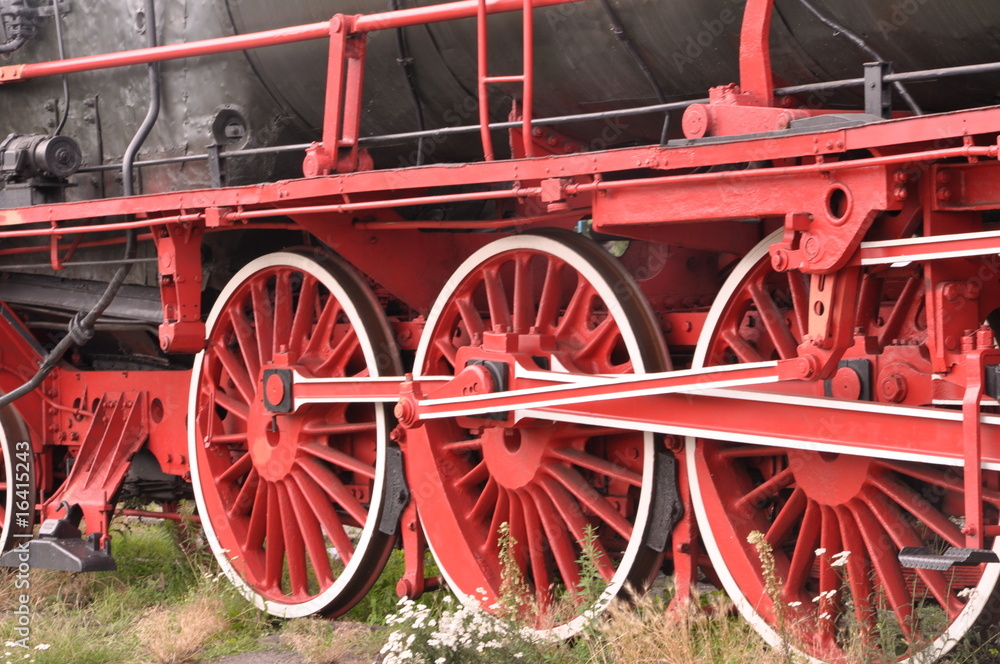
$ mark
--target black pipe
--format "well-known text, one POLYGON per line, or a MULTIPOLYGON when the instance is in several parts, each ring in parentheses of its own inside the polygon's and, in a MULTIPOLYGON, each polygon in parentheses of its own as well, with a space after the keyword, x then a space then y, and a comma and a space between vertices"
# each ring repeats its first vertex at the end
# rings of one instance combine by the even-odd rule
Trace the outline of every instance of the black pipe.
MULTIPOLYGON (((59 135, 62 131, 68 118, 70 101, 70 92, 68 75, 62 74, 63 100, 63 111, 57 126, 52 134, 55 136, 59 135)), ((64 41, 62 30, 61 15, 59 9, 59 0, 52 0, 52 6, 56 30, 59 56, 60 60, 66 60, 64 41)))
MULTIPOLYGON (((134 195, 134 182, 133 165, 136 155, 151 131, 158 117, 160 109, 160 71, 159 62, 149 63, 148 75, 149 79, 150 99, 149 107, 145 119, 130 143, 124 155, 122 164, 123 192, 126 197, 134 195)), ((145 4, 147 40, 147 46, 152 48, 157 46, 155 11, 154 0, 146 0, 145 4)))

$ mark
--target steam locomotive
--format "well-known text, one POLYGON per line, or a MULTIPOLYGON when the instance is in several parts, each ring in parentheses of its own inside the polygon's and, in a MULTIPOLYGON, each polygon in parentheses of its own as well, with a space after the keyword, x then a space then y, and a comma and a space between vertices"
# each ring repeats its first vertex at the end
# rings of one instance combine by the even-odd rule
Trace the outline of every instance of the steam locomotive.
POLYGON ((999 108, 1000 5, 984 0, 702 0, 493 0, 421 1, 301 0, 276 12, 266 0, 75 2, 67 0, 0 0, 0 112, 7 134, 0 146, 0 442, 3 454, 1 565, 87 571, 114 568, 109 522, 120 513, 180 519, 179 502, 193 497, 209 543, 228 578, 252 601, 275 616, 342 615, 364 596, 397 546, 407 563, 397 591, 412 598, 440 583, 423 569, 426 550, 462 601, 492 611, 511 572, 523 579, 524 620, 540 635, 570 637, 612 601, 642 592, 662 572, 674 575, 675 606, 690 602, 696 583, 715 583, 766 640, 822 662, 854 661, 859 646, 878 661, 934 662, 968 635, 989 634, 1000 595, 1000 225, 999 108), (597 571, 604 591, 590 597, 584 580, 597 571))

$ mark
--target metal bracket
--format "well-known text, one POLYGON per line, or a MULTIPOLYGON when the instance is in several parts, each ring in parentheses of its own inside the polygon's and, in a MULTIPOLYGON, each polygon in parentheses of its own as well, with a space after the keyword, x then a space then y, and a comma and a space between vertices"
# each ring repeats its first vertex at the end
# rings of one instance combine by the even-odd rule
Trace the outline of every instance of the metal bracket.
POLYGON ((265 369, 263 377, 264 391, 264 404, 267 411, 277 413, 289 413, 293 411, 293 377, 291 369, 279 368, 265 369))
POLYGON ((386 474, 385 502, 379 526, 379 531, 386 535, 392 536, 398 533, 403 512, 410 501, 411 495, 405 479, 402 453, 400 449, 389 445, 386 450, 385 464, 386 474))
POLYGON ((885 77, 892 73, 892 64, 888 62, 873 62, 864 64, 865 114, 878 116, 884 119, 890 119, 892 115, 892 86, 885 83, 885 77))
MULTIPOLYGON (((54 17, 53 3, 46 0, 34 8, 39 17, 54 17)), ((58 0, 57 5, 61 15, 71 13, 72 9, 72 0, 58 0)))

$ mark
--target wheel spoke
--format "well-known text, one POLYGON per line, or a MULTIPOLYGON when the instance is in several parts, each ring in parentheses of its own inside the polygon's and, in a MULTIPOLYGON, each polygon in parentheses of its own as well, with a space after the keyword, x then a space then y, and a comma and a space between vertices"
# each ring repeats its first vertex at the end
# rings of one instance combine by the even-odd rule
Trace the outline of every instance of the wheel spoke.
POLYGON ((778 512, 766 534, 766 539, 774 546, 780 545, 803 516, 807 506, 807 498, 805 492, 796 487, 788 499, 778 512))
MULTIPOLYGON (((921 546, 923 542, 914 529, 910 526, 899 508, 889 502, 883 494, 878 496, 868 496, 867 504, 884 530, 890 537, 897 550, 907 547, 914 547, 921 546)), ((956 616, 961 607, 957 601, 950 593, 948 581, 941 572, 917 568, 916 572, 918 576, 935 598, 940 606, 944 608, 952 619, 956 616)))
POLYGON ((830 564, 829 557, 843 551, 839 525, 834 509, 824 506, 821 510, 820 548, 825 552, 820 556, 819 567, 819 598, 818 607, 819 613, 816 639, 819 646, 826 651, 831 651, 837 648, 835 640, 837 619, 842 612, 843 600, 841 596, 841 579, 836 569, 830 564))
POLYGON ((216 389, 213 394, 214 401, 216 405, 220 406, 235 416, 244 421, 249 420, 250 408, 248 405, 229 395, 216 389))
POLYGON ((553 450, 551 454, 554 458, 566 461, 576 466, 587 469, 609 478, 619 480, 637 487, 642 485, 642 475, 609 460, 569 447, 560 447, 553 450))
POLYGON ((317 322, 307 343, 302 351, 303 355, 310 355, 317 354, 322 357, 330 346, 330 342, 334 337, 335 328, 342 310, 341 304, 334 297, 327 297, 321 306, 317 322))
MULTIPOLYGON (((801 593, 806 588, 815 558, 820 539, 821 519, 821 508, 813 502, 808 502, 803 517, 799 535, 795 542, 794 549, 785 582, 783 597, 790 601, 803 601, 801 593)), ((810 600, 813 598, 804 598, 810 600)))
POLYGON ((511 509, 509 493, 505 490, 499 490, 496 505, 490 523, 488 532, 481 549, 482 555, 487 556, 494 552, 499 552, 500 548, 500 535, 502 527, 505 523, 509 524, 511 517, 511 509))
POLYGON ((324 375, 341 376, 347 375, 345 370, 349 365, 351 360, 360 350, 360 341, 354 329, 349 327, 335 344, 326 361, 320 366, 318 371, 324 375))
POLYGON ((576 288, 562 316, 559 320, 556 330, 557 336, 569 336, 573 333, 577 333, 581 330, 587 330, 589 325, 595 299, 597 294, 592 285, 588 282, 581 279, 576 288))
POLYGON ((251 283, 251 289, 254 324, 254 332, 257 342, 259 358, 263 359, 273 357, 274 347, 273 331, 274 327, 274 320, 273 301, 266 282, 258 280, 251 283))
POLYGON ((923 498, 910 489, 890 478, 874 477, 873 486, 895 502, 902 508, 928 526, 936 533, 954 547, 961 548, 965 545, 965 539, 959 528, 943 514, 934 508, 923 498))
POLYGON ((249 454, 245 454, 234 462, 229 468, 219 475, 218 482, 221 484, 234 482, 249 473, 252 468, 252 459, 249 454))
POLYGON ((620 338, 618 326, 613 318, 609 314, 595 328, 586 335, 584 343, 573 355, 574 361, 581 366, 589 366, 602 367, 594 373, 613 373, 613 366, 610 359, 613 349, 620 338))
POLYGON ((495 509, 498 498, 498 485, 495 479, 491 477, 487 481, 486 485, 480 494, 469 514, 470 521, 474 523, 485 521, 490 514, 490 510, 495 509))
POLYGON ((546 494, 538 486, 531 486, 528 490, 536 508, 549 545, 552 551, 552 555, 562 581, 573 595, 578 595, 580 591, 580 578, 575 544, 564 524, 560 524, 555 517, 556 509, 546 494))
POLYGON ((797 349, 798 343, 786 322, 785 317, 763 285, 759 282, 754 281, 749 284, 748 289, 760 319, 763 323, 774 346, 783 360, 796 357, 798 353, 797 349))
POLYGON ((317 443, 306 443, 301 446, 302 450, 318 458, 328 462, 334 465, 372 479, 376 478, 376 471, 375 467, 339 450, 317 443))
POLYGON ((510 329, 512 324, 510 308, 504 286, 499 273, 499 269, 491 266, 485 269, 483 275, 483 282, 487 296, 487 301, 491 325, 495 328, 498 326, 502 330, 510 329))
POLYGON ((291 482, 286 482, 285 486, 296 517, 310 562, 320 588, 327 588, 334 582, 333 573, 330 563, 321 526, 313 510, 293 478, 291 482))
POLYGON ((591 485, 576 471, 560 466, 550 466, 547 471, 573 494, 582 506, 592 511, 627 541, 632 536, 632 525, 591 485))
POLYGON ((248 404, 255 400, 256 390, 253 381, 247 372, 246 365, 242 362, 225 346, 217 340, 212 344, 211 351, 219 360, 229 377, 237 388, 244 402, 248 404))
POLYGON ((291 330, 289 334, 288 344, 290 349, 297 353, 301 353, 304 340, 308 338, 317 313, 318 281, 311 275, 305 274, 303 275, 291 330))
POLYGON ((280 591, 280 586, 284 570, 285 554, 279 493, 273 485, 268 487, 267 500, 265 553, 265 575, 263 584, 267 587, 280 591))
POLYGON ((485 461, 481 461, 468 472, 460 477, 457 481, 458 486, 468 489, 472 488, 486 481, 490 475, 485 461))
POLYGON ((542 536, 544 532, 537 508, 531 498, 529 493, 525 492, 519 495, 527 536, 527 545, 535 594, 535 599, 540 613, 544 614, 548 609, 551 603, 550 587, 553 580, 546 551, 548 547, 542 536))
POLYGON ((455 303, 457 307, 462 322, 465 326, 466 331, 470 336, 477 335, 481 336, 485 329, 483 323, 482 317, 469 297, 464 296, 456 299, 455 303))
POLYGON ((862 645, 868 648, 872 647, 877 626, 877 615, 872 601, 875 596, 875 589, 871 583, 872 573, 859 527, 850 511, 845 508, 837 508, 842 541, 848 554, 846 566, 848 581, 862 645))
POLYGON ((757 506, 770 501, 777 493, 790 485, 794 480, 794 474, 790 468, 786 468, 740 498, 735 505, 738 509, 742 509, 748 506, 757 506))
POLYGON ((313 481, 306 473, 298 472, 292 475, 293 480, 310 506, 334 547, 338 555, 345 564, 349 563, 354 553, 354 546, 345 531, 345 526, 320 486, 313 481))
POLYGON ((291 334, 293 323, 293 299, 291 279, 291 273, 283 271, 276 276, 275 285, 273 313, 274 317, 273 342, 272 353, 280 352, 283 346, 287 351, 290 344, 291 334))
POLYGON ((310 458, 303 458, 299 460, 299 466, 339 505, 358 524, 364 524, 367 519, 367 511, 334 473, 318 462, 310 458))
POLYGON ((227 513, 230 520, 235 520, 239 517, 245 516, 251 513, 254 503, 254 497, 257 492, 258 484, 260 480, 259 475, 256 469, 251 469, 227 513))
POLYGON ((548 333, 556 328, 556 320, 559 312, 562 286, 561 280, 564 264, 553 256, 547 256, 545 276, 542 288, 538 298, 535 326, 543 333, 548 333))
POLYGON ((742 363, 754 363, 764 361, 764 357, 744 339, 740 336, 738 331, 734 330, 726 330, 721 335, 729 348, 737 357, 742 363))
POLYGON ((310 436, 344 436, 362 433, 373 433, 377 431, 378 427, 378 422, 359 422, 329 423, 321 421, 310 420, 302 429, 303 433, 310 436))
POLYGON ((250 376, 255 376, 259 373, 261 365, 261 357, 253 329, 242 310, 234 307, 227 310, 233 332, 235 336, 245 365, 250 376))
POLYGON ((241 548, 244 552, 260 550, 263 546, 266 535, 268 502, 268 486, 266 482, 260 480, 257 484, 256 494, 251 509, 251 513, 246 532, 241 548))
POLYGON ((523 254, 518 254, 515 259, 515 273, 513 299, 513 327, 515 333, 527 334, 535 318, 535 308, 533 278, 530 264, 531 260, 530 256, 523 254))
MULTIPOLYGON (((544 481, 541 485, 574 539, 579 543, 587 541, 590 526, 583 517, 582 513, 572 495, 559 484, 551 481, 544 481)), ((611 558, 599 538, 593 540, 593 545, 597 553, 599 563, 598 568, 602 576, 608 581, 612 578, 613 570, 610 563, 611 558)))
POLYGON ((302 534, 302 525, 298 518, 290 499, 284 483, 276 483, 275 487, 279 496, 278 505, 279 505, 284 547, 287 557, 289 580, 291 590, 290 595, 300 595, 308 593, 308 578, 305 557, 305 545, 302 534))
POLYGON ((798 326, 799 333, 798 338, 801 339, 802 335, 808 330, 809 306, 809 289, 807 281, 808 276, 796 271, 789 271, 787 274, 787 281, 792 303, 792 307, 798 326))
POLYGON ((887 551, 882 538, 883 532, 867 504, 856 503, 850 506, 870 559, 874 567, 877 584, 886 594, 890 607, 896 616, 899 628, 908 639, 913 638, 913 603, 904 577, 893 554, 887 551))

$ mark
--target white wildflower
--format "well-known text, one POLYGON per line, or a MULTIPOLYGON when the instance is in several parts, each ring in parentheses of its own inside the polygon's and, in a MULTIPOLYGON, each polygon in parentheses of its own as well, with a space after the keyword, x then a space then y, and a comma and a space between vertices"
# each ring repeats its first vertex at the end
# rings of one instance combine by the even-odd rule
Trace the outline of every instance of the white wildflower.
POLYGON ((826 553, 827 550, 824 548, 818 548, 815 550, 815 554, 817 557, 821 556, 826 553))
POLYGON ((843 551, 833 555, 831 559, 830 566, 833 567, 840 567, 846 565, 848 558, 850 555, 851 551, 843 551))
POLYGON ((789 602, 788 605, 789 607, 794 608, 798 607, 802 605, 802 601, 792 601, 794 602, 789 602))

